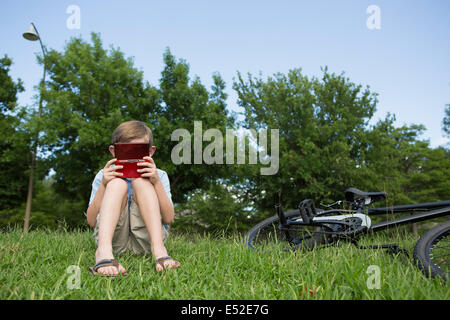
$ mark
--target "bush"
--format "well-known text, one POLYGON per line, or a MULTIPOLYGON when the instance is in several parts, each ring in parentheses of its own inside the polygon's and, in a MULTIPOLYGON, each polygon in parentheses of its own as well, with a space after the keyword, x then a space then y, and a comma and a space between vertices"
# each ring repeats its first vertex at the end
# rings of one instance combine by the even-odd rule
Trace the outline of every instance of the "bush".
POLYGON ((251 214, 252 208, 249 208, 247 203, 242 199, 236 190, 225 184, 217 183, 212 185, 206 190, 196 190, 189 195, 187 203, 175 207, 175 221, 172 227, 177 230, 189 231, 212 232, 222 232, 226 233, 241 232, 247 231, 256 221, 255 217, 251 214))

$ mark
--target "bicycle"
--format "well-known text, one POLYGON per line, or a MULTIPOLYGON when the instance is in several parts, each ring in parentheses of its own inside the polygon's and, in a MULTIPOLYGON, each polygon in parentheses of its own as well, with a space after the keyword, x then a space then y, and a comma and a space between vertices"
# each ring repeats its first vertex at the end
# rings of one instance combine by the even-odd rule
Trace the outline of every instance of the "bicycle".
MULTIPOLYGON (((368 206, 376 202, 383 201, 387 198, 386 192, 365 192, 355 188, 350 188, 345 191, 345 200, 338 201, 324 209, 316 209, 314 201, 310 199, 301 201, 297 210, 291 210, 284 212, 280 203, 275 204, 276 215, 266 219, 256 225, 247 232, 244 237, 244 243, 254 250, 266 246, 275 246, 284 250, 310 250, 318 246, 335 244, 342 240, 349 241, 361 249, 385 249, 392 253, 403 253, 409 256, 408 250, 399 248, 398 244, 389 244, 362 246, 358 244, 359 238, 365 234, 382 231, 393 227, 432 219, 446 216, 450 214, 450 200, 379 208, 369 208, 368 206), (409 213, 413 214, 388 221, 372 224, 370 216, 382 214, 409 213), (347 204, 349 209, 334 209, 335 205, 347 204)), ((428 276, 439 276, 447 280, 450 273, 448 265, 450 221, 446 221, 430 230, 419 239, 414 249, 413 254, 414 259, 423 272, 428 276)))

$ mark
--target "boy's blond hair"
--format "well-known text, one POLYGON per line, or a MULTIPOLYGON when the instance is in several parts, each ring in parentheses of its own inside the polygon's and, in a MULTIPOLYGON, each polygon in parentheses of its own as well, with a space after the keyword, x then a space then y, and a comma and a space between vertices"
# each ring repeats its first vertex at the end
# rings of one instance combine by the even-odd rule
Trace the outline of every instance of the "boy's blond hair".
POLYGON ((132 121, 127 121, 120 124, 114 131, 112 135, 112 144, 120 142, 129 142, 135 139, 146 138, 151 146, 153 145, 153 136, 150 128, 146 126, 143 122, 135 120, 130 120, 132 121))

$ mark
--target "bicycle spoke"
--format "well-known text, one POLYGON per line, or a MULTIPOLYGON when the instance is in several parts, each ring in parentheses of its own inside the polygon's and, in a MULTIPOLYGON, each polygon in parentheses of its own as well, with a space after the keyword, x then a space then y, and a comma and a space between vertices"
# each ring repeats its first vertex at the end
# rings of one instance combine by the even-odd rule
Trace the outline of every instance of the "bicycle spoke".
POLYGON ((426 275, 437 276, 441 276, 445 279, 450 275, 449 260, 450 254, 449 247, 450 249, 449 228, 449 221, 448 221, 434 227, 421 237, 415 247, 415 257, 419 260, 421 269, 426 275))

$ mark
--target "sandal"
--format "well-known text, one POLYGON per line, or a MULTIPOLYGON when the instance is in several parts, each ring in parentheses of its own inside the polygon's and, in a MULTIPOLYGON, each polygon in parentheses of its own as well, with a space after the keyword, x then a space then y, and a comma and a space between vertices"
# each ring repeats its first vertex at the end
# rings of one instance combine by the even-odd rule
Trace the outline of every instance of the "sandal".
MULTIPOLYGON (((104 259, 95 264, 93 267, 89 267, 88 270, 90 271, 92 275, 95 275, 100 274, 96 271, 100 268, 103 267, 113 266, 116 267, 119 273, 119 275, 125 276, 129 275, 126 272, 121 274, 119 270, 119 263, 117 260, 113 259, 104 259)), ((111 277, 114 277, 114 275, 111 275, 111 277)), ((107 276, 109 275, 104 275, 107 276)))
MULTIPOLYGON (((159 264, 160 265, 162 269, 161 271, 162 271, 170 269, 175 269, 181 266, 180 262, 179 262, 175 260, 171 257, 169 256, 165 256, 167 257, 163 257, 156 260, 157 264, 159 264), (165 266, 163 262, 168 260, 172 260, 176 263, 175 264, 170 266, 165 266)), ((161 272, 160 271, 156 271, 159 272, 161 272)))

